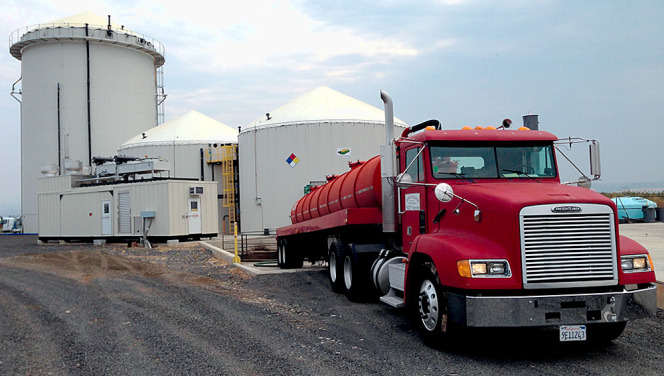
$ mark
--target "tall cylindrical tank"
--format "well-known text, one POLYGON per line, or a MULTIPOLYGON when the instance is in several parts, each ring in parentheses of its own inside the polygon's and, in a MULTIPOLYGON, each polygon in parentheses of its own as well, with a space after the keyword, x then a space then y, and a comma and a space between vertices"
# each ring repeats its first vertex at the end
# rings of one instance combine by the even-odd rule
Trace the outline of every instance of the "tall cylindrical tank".
POLYGON ((19 29, 10 35, 10 54, 21 62, 22 77, 21 82, 22 212, 25 232, 38 232, 36 181, 40 174, 40 165, 57 163, 61 174, 65 173, 64 160, 81 160, 84 166, 89 166, 92 156, 113 155, 121 144, 139 132, 157 125, 157 69, 164 64, 163 46, 155 40, 110 23, 110 19, 90 13, 85 13, 46 24, 19 29))

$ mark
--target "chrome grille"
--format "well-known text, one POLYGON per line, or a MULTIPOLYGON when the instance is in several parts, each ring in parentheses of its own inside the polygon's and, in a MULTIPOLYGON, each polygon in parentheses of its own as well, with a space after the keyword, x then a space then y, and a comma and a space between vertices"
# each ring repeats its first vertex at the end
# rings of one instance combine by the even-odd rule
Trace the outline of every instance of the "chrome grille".
POLYGON ((524 208, 520 215, 521 227, 522 263, 524 288, 573 287, 611 285, 617 283, 616 246, 613 213, 610 207, 604 205, 584 204, 574 204, 582 210, 572 213, 558 213, 551 210, 557 205, 541 205, 524 208))

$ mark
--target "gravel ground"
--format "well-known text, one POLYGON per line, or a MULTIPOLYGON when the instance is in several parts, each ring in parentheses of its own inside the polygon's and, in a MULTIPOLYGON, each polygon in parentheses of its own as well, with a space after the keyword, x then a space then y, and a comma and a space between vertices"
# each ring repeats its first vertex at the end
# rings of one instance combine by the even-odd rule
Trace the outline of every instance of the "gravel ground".
POLYGON ((664 312, 660 309, 656 318, 630 323, 622 337, 612 343, 561 345, 555 341, 555 333, 543 331, 470 331, 450 347, 433 348, 424 345, 405 313, 377 303, 351 304, 344 296, 331 293, 324 270, 250 277, 241 271, 217 260, 207 251, 195 244, 146 249, 114 244, 97 247, 88 244, 36 245, 36 236, 0 236, 0 375, 98 375, 102 374, 161 375, 203 374, 276 375, 398 375, 409 374, 472 375, 481 374, 556 375, 565 373, 584 375, 664 375, 664 312))

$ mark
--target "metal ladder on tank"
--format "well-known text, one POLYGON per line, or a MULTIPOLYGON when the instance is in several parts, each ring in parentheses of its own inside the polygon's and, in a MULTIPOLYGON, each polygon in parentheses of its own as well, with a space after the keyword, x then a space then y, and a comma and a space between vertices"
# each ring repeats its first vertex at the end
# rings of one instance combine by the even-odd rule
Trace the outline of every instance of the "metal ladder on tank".
POLYGON ((221 146, 221 159, 223 183, 223 207, 228 208, 229 222, 230 227, 231 225, 236 222, 236 208, 235 185, 235 176, 234 161, 237 150, 237 145, 221 146))

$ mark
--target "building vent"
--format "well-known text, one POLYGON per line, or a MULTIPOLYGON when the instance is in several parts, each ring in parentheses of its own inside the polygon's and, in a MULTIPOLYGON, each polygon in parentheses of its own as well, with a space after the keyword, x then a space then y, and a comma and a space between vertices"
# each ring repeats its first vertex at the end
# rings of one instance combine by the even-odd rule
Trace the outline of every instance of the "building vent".
POLYGON ((121 234, 131 234, 131 206, 130 191, 124 192, 118 192, 118 232, 121 234))

